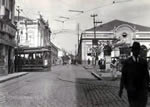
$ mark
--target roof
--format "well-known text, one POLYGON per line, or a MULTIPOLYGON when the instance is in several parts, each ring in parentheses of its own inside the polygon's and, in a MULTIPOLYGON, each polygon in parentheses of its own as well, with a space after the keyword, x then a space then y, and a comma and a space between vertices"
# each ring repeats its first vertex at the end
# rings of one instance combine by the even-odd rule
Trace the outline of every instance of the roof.
MULTIPOLYGON (((32 19, 22 16, 19 16, 19 20, 25 20, 32 21, 32 19)), ((18 19, 18 16, 14 16, 14 18, 17 22, 18 19)))
MULTIPOLYGON (((103 24, 96 27, 96 31, 111 31, 115 28, 113 27, 117 27, 123 24, 127 24, 133 27, 134 28, 136 28, 136 30, 141 31, 150 31, 150 27, 143 26, 141 25, 135 24, 128 22, 119 20, 115 19, 117 20, 113 20, 109 22, 103 24)), ((84 31, 94 31, 94 27, 86 30, 84 31)))
POLYGON ((17 52, 20 53, 33 53, 46 52, 50 52, 50 50, 48 48, 44 47, 19 47, 17 52))
POLYGON ((51 47, 55 48, 56 50, 60 49, 55 45, 53 44, 55 43, 50 42, 51 47))

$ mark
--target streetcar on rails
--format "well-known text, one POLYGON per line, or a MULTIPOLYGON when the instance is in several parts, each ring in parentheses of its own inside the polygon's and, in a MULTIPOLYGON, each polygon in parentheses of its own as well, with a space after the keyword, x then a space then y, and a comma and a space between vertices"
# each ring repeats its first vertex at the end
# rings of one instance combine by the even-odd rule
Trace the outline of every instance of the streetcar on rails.
POLYGON ((16 72, 25 71, 37 71, 42 70, 40 71, 46 70, 50 70, 51 68, 51 53, 50 48, 42 47, 36 48, 22 47, 15 50, 15 66, 16 72))

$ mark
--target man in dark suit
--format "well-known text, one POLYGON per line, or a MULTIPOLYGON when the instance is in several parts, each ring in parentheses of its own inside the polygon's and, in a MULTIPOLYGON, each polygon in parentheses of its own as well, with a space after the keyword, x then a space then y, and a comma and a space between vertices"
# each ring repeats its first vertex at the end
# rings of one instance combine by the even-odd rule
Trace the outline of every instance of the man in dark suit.
POLYGON ((134 42, 132 48, 131 46, 131 50, 133 54, 131 57, 124 61, 122 71, 121 70, 122 74, 120 84, 119 96, 121 97, 123 92, 123 91, 124 86, 127 92, 128 99, 130 107, 146 107, 148 95, 148 89, 149 79, 149 75, 147 61, 139 56, 140 52, 140 43, 138 42, 134 42))

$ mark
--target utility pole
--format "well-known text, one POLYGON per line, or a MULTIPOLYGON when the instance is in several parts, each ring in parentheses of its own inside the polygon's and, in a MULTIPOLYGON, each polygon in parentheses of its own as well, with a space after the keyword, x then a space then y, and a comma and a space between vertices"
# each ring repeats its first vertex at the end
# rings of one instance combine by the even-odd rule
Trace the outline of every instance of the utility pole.
MULTIPOLYGON (((94 14, 90 16, 93 18, 94 33, 94 38, 92 42, 92 48, 94 48, 94 47, 97 48, 98 44, 98 40, 96 38, 96 24, 98 23, 102 23, 102 21, 100 22, 96 21, 95 17, 99 16, 96 14, 94 14)), ((98 55, 97 57, 97 52, 96 51, 98 50, 95 49, 95 64, 96 66, 96 62, 98 55)))
POLYGON ((77 54, 76 59, 78 63, 79 57, 79 42, 80 30, 80 24, 78 22, 77 27, 77 54))
MULTIPOLYGON (((94 26, 94 39, 92 40, 92 48, 94 48, 94 45, 98 44, 96 42, 98 42, 96 41, 96 30, 95 27, 96 25, 95 25, 95 17, 97 17, 97 14, 94 14, 90 16, 93 18, 93 26, 94 26)), ((92 58, 93 61, 92 61, 93 65, 96 65, 96 55, 95 55, 95 64, 94 64, 94 57, 92 58)), ((95 50, 94 49, 92 53, 94 53, 95 50)), ((95 53, 95 54, 97 54, 95 53)))
POLYGON ((28 40, 28 27, 27 24, 28 26, 28 21, 26 20, 25 19, 25 23, 26 33, 26 43, 28 40))
MULTIPOLYGON (((18 17, 17 21, 18 19, 17 26, 17 36, 16 40, 17 38, 16 43, 17 41, 16 45, 17 43, 17 48, 15 58, 15 60, 18 61, 18 52, 19 40, 20 40, 19 35, 19 22, 21 10, 22 11, 24 10, 20 9, 20 7, 18 5, 16 10, 18 13, 18 17)), ((19 69, 19 65, 16 61, 15 68, 15 71, 18 72, 20 68, 19 69)))
POLYGON ((18 13, 18 23, 19 21, 20 15, 21 11, 22 11, 24 10, 20 9, 20 5, 19 7, 18 5, 16 10, 18 13))
POLYGON ((95 46, 96 45, 97 45, 98 42, 96 40, 96 24, 98 23, 102 23, 102 21, 98 22, 99 21, 96 21, 95 17, 99 16, 97 14, 94 14, 90 16, 93 17, 93 21, 94 31, 94 41, 93 41, 95 46))
POLYGON ((94 40, 96 37, 96 32, 95 25, 96 27, 95 23, 96 25, 95 21, 96 23, 95 18, 95 17, 99 16, 97 14, 94 14, 90 16, 93 17, 93 21, 94 31, 94 40))
MULTIPOLYGON (((24 10, 20 9, 20 5, 19 7, 18 5, 16 10, 18 13, 18 21, 17 28, 18 28, 20 17, 21 10, 22 11, 24 10)), ((17 29, 17 47, 19 43, 19 29, 17 29)))
POLYGON ((79 42, 80 30, 80 24, 78 22, 77 27, 77 39, 78 45, 77 45, 79 48, 79 42))

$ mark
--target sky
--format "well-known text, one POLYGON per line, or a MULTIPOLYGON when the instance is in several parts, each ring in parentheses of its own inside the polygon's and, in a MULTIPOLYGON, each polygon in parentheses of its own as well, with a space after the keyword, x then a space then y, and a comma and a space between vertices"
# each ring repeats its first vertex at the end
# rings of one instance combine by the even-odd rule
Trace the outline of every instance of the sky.
POLYGON ((112 20, 117 19, 125 21, 150 27, 150 1, 148 0, 16 0, 16 6, 20 6, 20 8, 24 11, 20 14, 28 18, 35 19, 41 14, 45 20, 48 20, 52 32, 51 39, 52 41, 57 47, 62 48, 68 51, 69 52, 74 54, 76 49, 77 49, 77 25, 79 24, 80 33, 89 28, 93 27, 93 20, 91 16, 91 14, 97 14, 96 20, 98 21, 102 21, 104 23, 108 22, 112 20), (83 11, 83 13, 77 12, 71 12, 68 10, 76 10, 83 11), (66 17, 70 19, 60 18, 61 16, 66 17), (64 21, 64 23, 60 22, 61 21, 64 21), (59 21, 55 21, 57 20, 61 20, 59 21), (115 1, 115 3, 112 2, 115 1))

